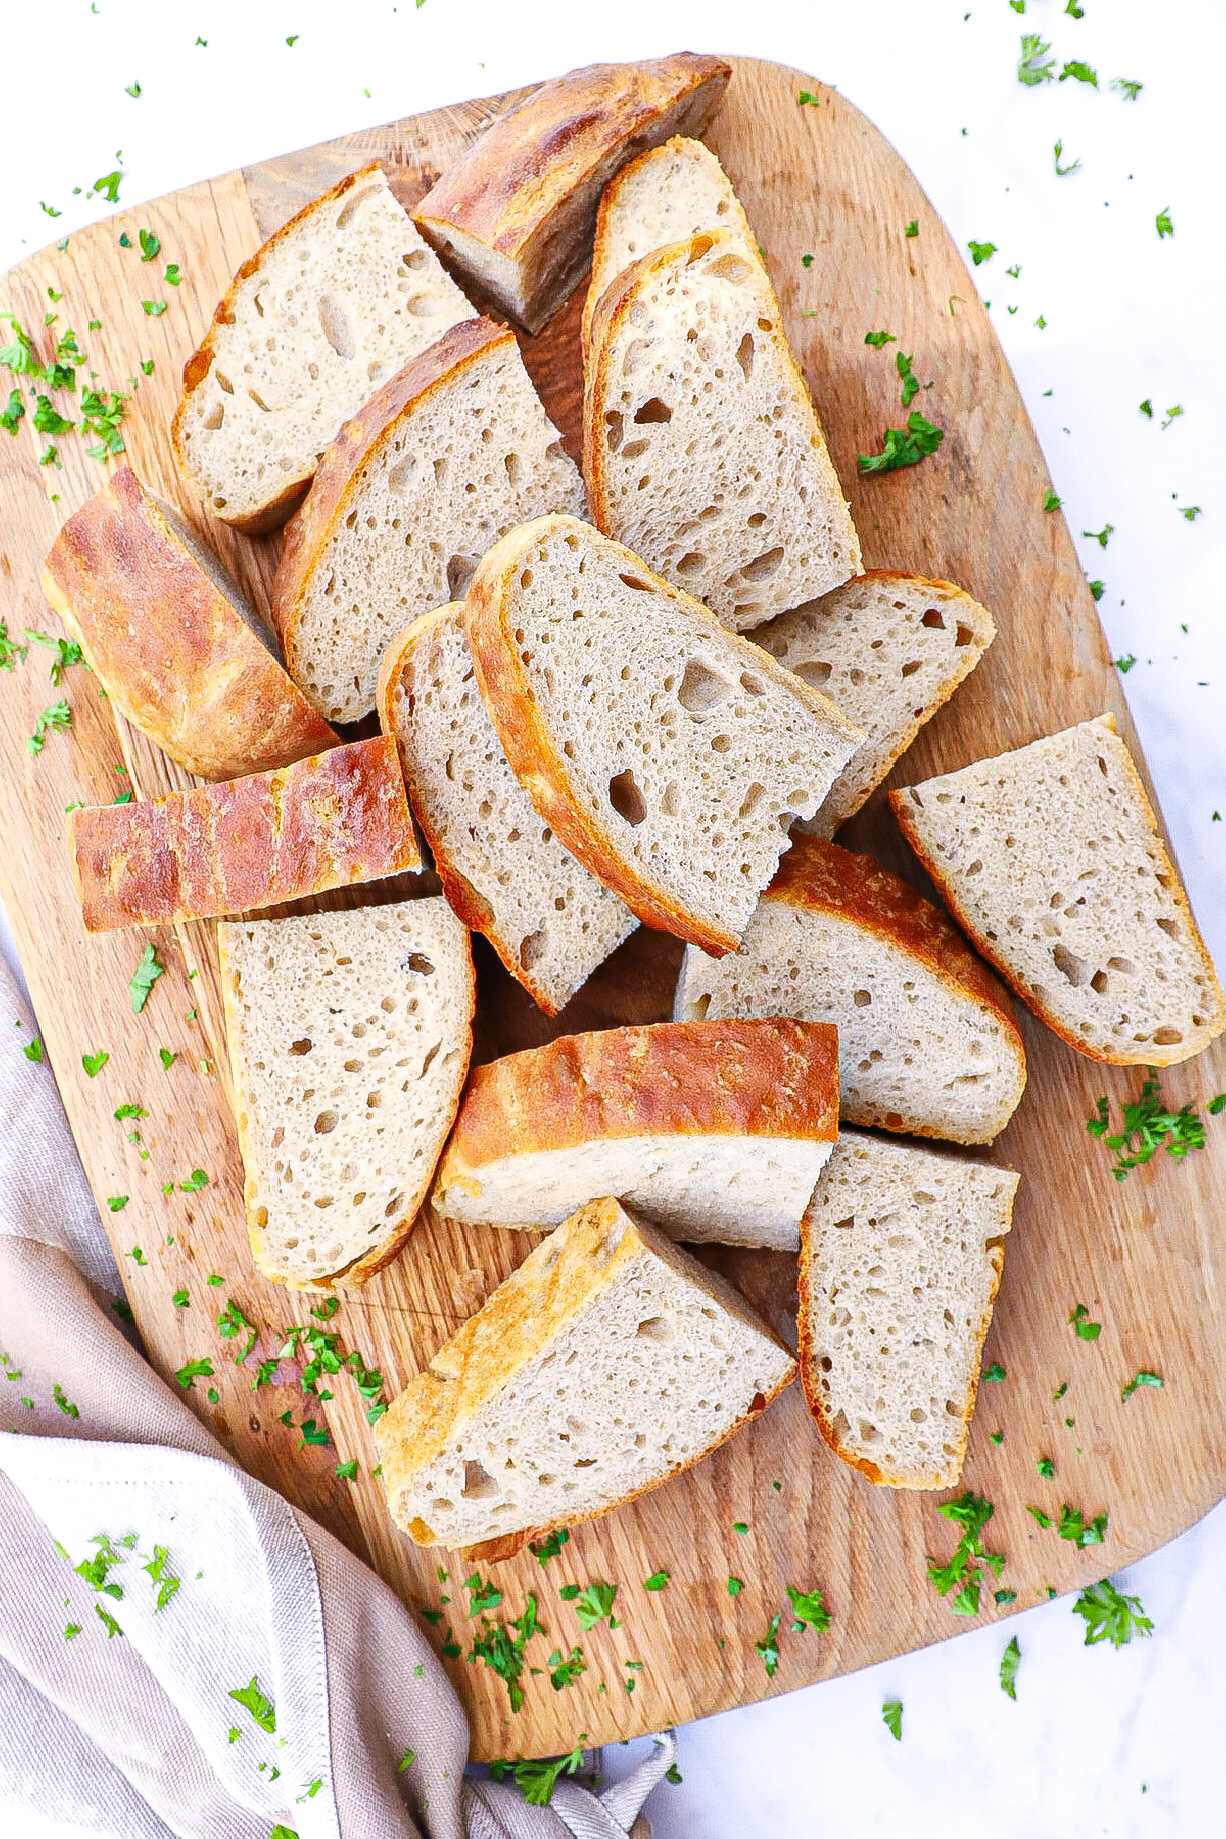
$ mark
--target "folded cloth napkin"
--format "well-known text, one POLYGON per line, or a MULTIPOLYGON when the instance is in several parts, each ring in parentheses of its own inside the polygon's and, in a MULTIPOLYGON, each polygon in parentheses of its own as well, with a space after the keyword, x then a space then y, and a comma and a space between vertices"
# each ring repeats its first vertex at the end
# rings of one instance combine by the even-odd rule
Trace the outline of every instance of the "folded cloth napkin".
POLYGON ((7 968, 0 963, 0 1083, 10 1126, 0 1139, 0 1424, 0 1756, 0 1829, 9 1834, 104 1835, 108 1839, 512 1839, 650 1839, 641 1804, 671 1764, 675 1746, 667 1736, 630 1778, 598 1795, 564 1778, 546 1807, 529 1806, 509 1784, 464 1779, 469 1734, 461 1705, 431 1648, 398 1598, 330 1534, 240 1469, 126 1337, 110 1304, 120 1285, 48 1066, 23 1053, 33 1033, 7 968))

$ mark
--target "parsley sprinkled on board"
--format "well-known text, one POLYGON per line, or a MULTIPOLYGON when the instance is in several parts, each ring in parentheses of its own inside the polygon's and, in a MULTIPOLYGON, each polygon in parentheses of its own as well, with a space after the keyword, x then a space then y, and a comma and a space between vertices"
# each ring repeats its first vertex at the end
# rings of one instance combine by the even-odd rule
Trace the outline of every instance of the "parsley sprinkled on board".
POLYGON ((598 1582, 589 1584, 582 1589, 575 1585, 565 1586, 559 1593, 564 1600, 573 1600, 577 1619, 582 1630, 588 1630, 607 1619, 611 1628, 616 1628, 621 1625, 611 1612, 619 1589, 616 1584, 598 1582))
POLYGON ((755 1643, 755 1648, 763 1663, 767 1678, 773 1678, 778 1666, 779 1654, 777 1640, 781 1612, 777 1612, 770 1621, 765 1636, 755 1643))
POLYGON ((1147 1370, 1140 1370, 1121 1389, 1121 1402, 1126 1402, 1139 1388, 1146 1387, 1160 1389, 1165 1385, 1162 1376, 1147 1370))
POLYGON ((256 1724, 269 1734, 276 1734, 275 1709, 272 1701, 259 1690, 258 1675, 253 1674, 250 1683, 245 1687, 230 1689, 228 1695, 247 1710, 256 1724))
POLYGON ((528 1759, 512 1762, 507 1759, 496 1759, 489 1764, 491 1776, 497 1781, 502 1781, 508 1773, 512 1775, 526 1802, 534 1806, 545 1806, 551 1803, 554 1787, 561 1774, 574 1775, 582 1764, 582 1747, 587 1733, 581 1733, 575 1748, 565 1756, 536 1759, 528 1759))
POLYGON ((139 962, 127 986, 133 1014, 142 1013, 154 984, 166 968, 159 963, 153 944, 146 944, 139 962))
POLYGON ((1081 83, 1087 84, 1095 88, 1098 88, 1098 79, 1096 71, 1084 61, 1072 60, 1065 63, 1058 78, 1061 83, 1071 78, 1081 83))
POLYGON ((542 1568, 546 1567, 550 1559, 558 1556, 569 1539, 569 1531, 565 1528, 557 1528, 540 1540, 529 1543, 529 1549, 542 1568))
POLYGON ((53 1401, 62 1414, 72 1419, 79 1419, 80 1414, 77 1406, 68 1399, 62 1385, 56 1381, 53 1387, 53 1401))
POLYGON ((994 1445, 998 1446, 1004 1442, 1004 1434, 1003 1430, 997 1430, 990 1433, 990 1440, 994 1445))
POLYGON ((1110 1135, 1110 1107, 1106 1096, 1099 1098, 1096 1115, 1087 1121, 1087 1132, 1097 1140, 1103 1141, 1115 1158, 1112 1173, 1117 1181, 1124 1181, 1131 1170, 1149 1162, 1160 1148, 1177 1160, 1204 1146, 1205 1126, 1191 1103, 1187 1103, 1177 1112, 1170 1112, 1163 1103, 1157 1069, 1149 1067, 1138 1101, 1124 1104, 1122 1129, 1110 1135))
POLYGON ((894 334, 886 330, 868 331, 864 337, 864 344, 880 349, 888 342, 897 342, 894 334))
POLYGON ((1127 674, 1136 664, 1138 660, 1135 654, 1128 653, 1120 656, 1112 660, 1116 667, 1123 674, 1127 674))
POLYGON ((902 1727, 903 1703, 899 1700, 885 1700, 882 1705, 881 1716, 884 1724, 896 1741, 901 1741, 902 1727))
POLYGON ((1095 1342, 1101 1334, 1101 1323, 1090 1320, 1088 1308, 1080 1302, 1071 1310, 1067 1319, 1068 1325, 1072 1326, 1077 1337, 1084 1341, 1095 1342))
POLYGON ((67 670, 83 661, 81 649, 75 640, 48 635, 34 629, 26 628, 25 636, 28 641, 51 650, 54 654, 50 664, 50 673, 52 684, 57 687, 62 681, 67 670))
POLYGON ((159 317, 167 311, 167 301, 142 300, 141 304, 146 315, 152 317, 159 317))
POLYGON ((235 1364, 242 1366, 255 1346, 259 1331, 245 1316, 238 1304, 228 1298, 225 1309, 216 1317, 216 1325, 223 1338, 234 1339, 243 1334, 247 1337, 244 1346, 235 1356, 235 1364))
POLYGON ((95 1077, 102 1069, 109 1060, 109 1054, 102 1050, 94 1054, 83 1054, 81 1058, 84 1071, 91 1078, 95 1077))
POLYGON ((560 1648, 555 1648, 549 1656, 547 1664, 551 1685, 555 1691, 561 1691, 572 1685, 587 1669, 581 1648, 575 1644, 568 1656, 564 1656, 560 1648))
POLYGON ((930 1556, 927 1563, 927 1578, 939 1595, 950 1598, 951 1612, 962 1615, 978 1614, 982 1574, 978 1566, 983 1562, 998 1579, 1005 1562, 1002 1554, 986 1552, 979 1537, 994 1511, 993 1503, 969 1491, 955 1500, 942 1503, 938 1509, 941 1514, 962 1528, 961 1536, 949 1561, 943 1566, 930 1556))
POLYGON ((185 1308, 190 1306, 190 1295, 186 1288, 180 1288, 173 1293, 172 1300, 173 1305, 177 1308, 185 1308))
POLYGON ((643 1590, 654 1593, 662 1591, 666 1588, 670 1580, 670 1573, 665 1568, 655 1572, 643 1582, 643 1590))
MULTIPOLYGON (((127 1195, 116 1196, 108 1197, 107 1204, 109 1210, 116 1213, 122 1210, 128 1204, 129 1198, 127 1195)), ((140 1262, 145 1262, 142 1255, 140 1262)))
POLYGON ((901 380, 902 388, 901 400, 903 408, 907 408, 920 387, 918 380, 913 370, 911 357, 900 350, 896 355, 896 367, 901 380))
POLYGON ((24 1044, 23 1053, 27 1059, 37 1064, 42 1062, 44 1057, 44 1049, 40 1038, 36 1036, 28 1043, 24 1044))
POLYGON ((918 238, 919 232, 918 219, 914 218, 908 222, 905 228, 904 234, 906 238, 918 238))
POLYGON ((498 1607, 503 1602, 503 1593, 491 1583, 484 1582, 478 1573, 474 1572, 464 1583, 463 1587, 470 1595, 468 1614, 470 1618, 498 1607))
POLYGON ((810 1627, 820 1634, 829 1628, 832 1619, 831 1612, 823 1605, 821 1588, 817 1588, 805 1593, 788 1584, 786 1591, 794 1618, 789 1632, 797 1633, 810 1627))
POLYGON ((884 433, 881 452, 874 455, 858 454, 858 463, 861 474, 884 473, 917 464, 925 457, 936 452, 944 437, 944 431, 930 422, 917 410, 909 415, 906 431, 888 427, 884 433))
POLYGON ((297 1446, 301 1449, 309 1445, 326 1446, 330 1440, 326 1426, 318 1424, 314 1417, 303 1420, 301 1427, 303 1441, 297 1446))
POLYGON ((182 1389, 187 1390, 193 1387, 195 1379, 199 1377, 211 1377, 214 1371, 210 1357, 204 1356, 195 1358, 176 1371, 175 1378, 182 1389))
POLYGON ((188 1179, 177 1184, 182 1192, 196 1192, 208 1185, 209 1177, 203 1169, 195 1168, 191 1173, 188 1179))
POLYGON ((1043 511, 1047 513, 1053 512, 1061 507, 1062 501, 1050 486, 1047 487, 1042 507, 1043 511))
POLYGON ((1023 86, 1034 87, 1054 81, 1054 61, 1048 57, 1051 47, 1037 34, 1026 34, 1021 36, 1019 62, 1017 69, 1018 80, 1023 86))
POLYGON ((169 1602, 180 1588, 180 1580, 169 1570, 169 1555, 167 1547, 155 1544, 152 1557, 142 1567, 150 1576, 158 1588, 158 1593, 154 1613, 160 1612, 169 1602))
POLYGON ((159 253, 161 248, 160 240, 152 230, 143 227, 139 233, 139 239, 142 262, 149 262, 155 259, 159 253))
POLYGON ((1083 1618, 1086 1624, 1085 1645, 1095 1645, 1107 1640, 1116 1649, 1130 1643, 1135 1635, 1144 1639, 1153 1634, 1153 1623, 1145 1614, 1139 1597, 1122 1594, 1109 1579, 1104 1579, 1081 1592, 1073 1606, 1073 1613, 1083 1618))
POLYGON ((27 739, 27 747, 30 754, 36 757, 45 747, 45 738, 48 732, 66 732, 72 725, 72 715, 67 700, 62 699, 42 710, 36 719, 34 731, 27 739))
POLYGON ((967 245, 972 257, 973 265, 977 267, 990 260, 997 251, 998 246, 989 241, 978 241, 971 239, 967 245))
POLYGON ((25 415, 25 407, 20 392, 14 388, 10 393, 8 406, 0 415, 0 425, 6 429, 12 437, 16 437, 19 422, 25 415))
POLYGON ((745 1537, 749 1529, 747 1523, 739 1521, 733 1523, 732 1530, 740 1537, 745 1537))
POLYGON ((815 106, 819 106, 819 98, 814 94, 806 90, 801 90, 798 94, 797 101, 802 106, 808 105, 815 106))
POLYGON ((1114 526, 1107 522, 1100 531, 1095 532, 1084 529, 1081 533, 1083 537, 1097 541, 1101 549, 1106 550, 1110 537, 1114 531, 1114 526))
POLYGON ((1057 176, 1069 176, 1075 173, 1080 169, 1081 163, 1079 157, 1062 165, 1063 151, 1063 142, 1058 139, 1055 143, 1053 148, 1055 172, 1057 176))
POLYGON ((340 1463, 335 1468, 334 1473, 337 1479, 351 1480, 355 1479, 357 1471, 357 1458, 340 1463))
POLYGON ((1001 1690, 1012 1700, 1016 1701, 1015 1683, 1020 1659, 1020 1650, 1016 1636, 1010 1640, 1003 1653, 1000 1663, 999 1675, 1001 1690))
POLYGON ((1009 1589, 1002 1589, 994 1592, 994 1601, 997 1606, 1002 1606, 1011 1603, 1016 1600, 1016 1591, 1009 1589))
POLYGON ((734 1597, 738 1596, 744 1588, 744 1584, 743 1580, 733 1575, 729 1574, 727 1581, 727 1589, 729 1596, 734 1597))
POLYGON ((1004 1365, 998 1361, 993 1361, 990 1365, 982 1370, 981 1379, 988 1382, 1004 1382, 1007 1377, 1007 1371, 1004 1365))
POLYGON ((1170 216, 1169 207, 1165 207, 1156 214, 1155 221, 1158 240, 1174 236, 1174 227, 1170 216))
POLYGON ((160 1047, 158 1051, 161 1062, 164 1070, 168 1071, 178 1057, 177 1053, 171 1051, 164 1047, 160 1047))
POLYGON ((1144 86, 1142 82, 1135 81, 1118 78, 1111 79, 1109 86, 1111 90, 1121 94, 1126 101, 1136 101, 1144 86))
POLYGON ((166 267, 164 279, 169 286, 179 286, 182 279, 181 271, 178 263, 171 263, 166 267))

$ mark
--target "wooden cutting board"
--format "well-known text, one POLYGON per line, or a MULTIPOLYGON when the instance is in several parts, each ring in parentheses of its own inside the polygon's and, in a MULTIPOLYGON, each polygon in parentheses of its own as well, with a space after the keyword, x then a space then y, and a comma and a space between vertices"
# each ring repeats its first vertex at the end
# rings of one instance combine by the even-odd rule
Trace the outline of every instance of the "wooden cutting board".
MULTIPOLYGON (((52 688, 48 652, 33 646, 25 664, 0 677, 0 884, 70 1119, 151 1358, 165 1376, 200 1356, 213 1364, 187 1396, 240 1462, 327 1524, 412 1604, 443 1611, 432 1638, 462 1650, 449 1669, 471 1715, 475 1756, 543 1754, 648 1731, 876 1661, 967 1627, 925 1581, 925 1554, 948 1558, 956 1535, 933 1498, 874 1489, 829 1455, 807 1418, 799 1388, 693 1472, 573 1537, 545 1571, 529 1554, 489 1568, 513 1617, 535 1591, 545 1634, 527 1648, 530 1667, 580 1644, 588 1670, 564 1691, 526 1675, 526 1705, 512 1717, 502 1680, 467 1660, 473 1635, 459 1558, 417 1551, 388 1522, 362 1401, 345 1371, 325 1404, 303 1398, 295 1359, 255 1391, 251 1371, 310 1306, 257 1277, 247 1249, 212 927, 196 924, 154 938, 166 972, 137 1016, 125 990, 145 940, 138 933, 85 938, 72 889, 63 816, 69 802, 158 795, 187 781, 147 740, 118 721, 83 669, 52 688), (616 1581, 619 1627, 582 1632, 558 1588, 566 1582, 616 1581), (834 1617, 829 1632, 791 1634, 785 1586, 821 1587, 834 1617), (261 1334, 242 1367, 214 1320, 232 1298, 261 1334), (73 723, 33 758, 25 745, 39 711, 66 693, 73 723), (769 1680, 756 1647, 781 1609, 778 1670, 769 1680), (137 1145, 113 1112, 125 1102, 144 1106, 137 1145), (303 1442, 303 1417, 328 1424, 328 1447, 303 1442), (110 1061, 87 1078, 81 1056, 101 1049, 110 1061), (336 1479, 337 1463, 357 1457, 357 1479, 336 1479), (655 1594, 642 1581, 662 1568, 672 1580, 655 1594)), ((1137 742, 1063 515, 1043 512, 1048 472, 1004 357, 951 239, 909 171, 862 114, 810 76, 742 59, 711 137, 754 223, 863 539, 865 562, 954 578, 993 609, 1000 635, 975 674, 911 748, 897 781, 949 769, 1110 708, 1135 750, 1137 742), (938 454, 909 470, 861 481, 855 463, 900 416, 895 353, 913 353, 924 412, 947 431, 938 454), (863 334, 885 326, 899 342, 875 351, 863 334)), ((1023 1104, 993 1153, 1023 1174, 987 1358, 1005 1364, 1007 1380, 983 1385, 963 1483, 996 1503, 989 1535, 1019 1609, 1117 1570, 1188 1526, 1226 1491, 1226 1119, 1210 1125, 1209 1146, 1178 1165, 1163 1156, 1119 1186, 1084 1124, 1100 1094, 1135 1096, 1142 1073, 1095 1068, 1023 1016, 1031 1079, 1023 1104), (1025 1512, 1068 1504, 1110 1516, 1103 1546, 1079 1552, 1025 1512), (1096 1344, 1077 1339, 1066 1320, 1078 1301, 1103 1328, 1096 1344), (1121 1405, 1120 1387, 1140 1367, 1166 1379, 1121 1405)), ((193 517, 263 607, 280 540, 249 541, 208 520, 175 474, 167 435, 181 371, 232 272, 290 213, 342 174, 378 157, 407 205, 513 97, 502 96, 395 123, 202 184, 95 225, 15 269, 0 298, 34 334, 39 351, 71 324, 105 385, 140 379, 123 430, 132 467, 193 517), (159 260, 141 263, 140 227, 161 237, 159 260), (160 279, 169 260, 183 270, 177 290, 160 279)), ((395 1265, 342 1305, 327 1329, 385 1376, 390 1398, 526 1253, 523 1235, 457 1232, 427 1216, 395 1265)), ((32 405, 15 438, 0 439, 0 612, 11 634, 57 628, 38 591, 41 561, 64 517, 101 483, 76 434, 56 439, 63 470, 41 466, 32 405)), ((541 1017, 479 942, 481 1053, 488 1056, 576 1028, 666 1015, 680 951, 672 940, 644 932, 631 939, 554 1024, 541 1017)), ((579 292, 524 356, 573 453, 580 451, 579 292)), ((795 1262, 776 1254, 715 1254, 778 1328, 791 1332, 795 1262)), ((879 795, 842 838, 919 881, 879 795)), ((1163 1077, 1173 1105, 1226 1088, 1226 1047, 1163 1077)), ((988 1581, 980 1617, 1002 1617, 988 1581)))

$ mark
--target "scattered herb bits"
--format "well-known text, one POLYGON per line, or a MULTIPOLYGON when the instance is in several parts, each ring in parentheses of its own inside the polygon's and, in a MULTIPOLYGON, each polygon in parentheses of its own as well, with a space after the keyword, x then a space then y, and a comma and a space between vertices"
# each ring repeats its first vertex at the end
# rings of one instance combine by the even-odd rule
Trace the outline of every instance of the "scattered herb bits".
POLYGON ((1011 1700, 1016 1701, 1016 1679, 1020 1658, 1019 1644, 1016 1635, 1008 1643, 1002 1655, 1000 1663, 999 1676, 1001 1689, 1011 1700))
POLYGON ((1153 1623, 1145 1614, 1139 1597, 1122 1594, 1109 1579, 1104 1579, 1081 1592, 1073 1605, 1073 1612, 1086 1622, 1085 1645, 1095 1645, 1105 1641, 1117 1648, 1130 1644, 1134 1636, 1147 1639, 1153 1632, 1153 1623))
POLYGON ((1067 1320, 1079 1339, 1091 1343, 1097 1340, 1101 1333, 1101 1323, 1089 1319, 1089 1311, 1084 1303, 1078 1302, 1070 1312, 1067 1320))
POLYGON ((1162 1377, 1153 1371, 1140 1370, 1121 1389, 1121 1402, 1126 1403, 1136 1391, 1142 1388, 1162 1389, 1164 1384, 1162 1377))
POLYGON ((901 1741, 902 1729, 903 1703, 899 1700, 885 1700, 882 1706, 881 1714, 884 1725, 896 1741, 901 1741))

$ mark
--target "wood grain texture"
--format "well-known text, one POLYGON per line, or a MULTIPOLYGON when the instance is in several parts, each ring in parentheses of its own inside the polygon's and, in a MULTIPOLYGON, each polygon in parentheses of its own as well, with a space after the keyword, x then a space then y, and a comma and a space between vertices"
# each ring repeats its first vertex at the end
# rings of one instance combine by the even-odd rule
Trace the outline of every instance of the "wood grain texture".
MULTIPOLYGON (((71 1122, 97 1197, 131 1196, 121 1213, 103 1212, 151 1358, 163 1374, 207 1353, 216 1371, 188 1395, 242 1463, 330 1525, 411 1603, 442 1608, 464 1651, 450 1671, 472 1717, 474 1755, 542 1753, 633 1734, 784 1690, 956 1633, 966 1626, 925 1583, 926 1553, 945 1559, 956 1541, 935 1500, 873 1489, 825 1450, 795 1386, 757 1423, 689 1475, 575 1535, 544 1572, 528 1554, 490 1567, 512 1616, 535 1590, 546 1635, 528 1648, 529 1665, 579 1641, 589 1670, 565 1692, 529 1677, 525 1709, 512 1718, 502 1682, 467 1659, 472 1637, 458 1557, 440 1585, 434 1552, 417 1553, 387 1519, 361 1402, 345 1373, 322 1409, 301 1397, 294 1360, 253 1393, 251 1368, 307 1310, 252 1271, 242 1214, 242 1176, 229 1111, 214 931, 198 924, 155 936, 166 971, 139 1017, 125 995, 140 935, 84 937, 72 891, 63 807, 111 799, 120 785, 150 797, 189 781, 138 733, 122 726, 82 670, 68 674, 74 727, 31 759, 24 740, 53 691, 41 649, 0 681, 0 883, 71 1122), (616 1580, 621 1627, 581 1634, 559 1583, 616 1580), (829 1633, 789 1635, 785 1585, 821 1586, 835 1618, 829 1633), (240 1368, 213 1320, 230 1296, 261 1329, 258 1351, 240 1368), (769 1682, 754 1645, 781 1608, 780 1667, 769 1682), (278 1418, 327 1419, 334 1446, 310 1447, 278 1418), (146 1106, 138 1147, 112 1113, 125 1100, 146 1106), (201 1192, 161 1191, 199 1166, 210 1176, 201 1192), (80 1054, 105 1047, 111 1060, 94 1080, 84 1076, 80 1054), (672 1575, 663 1593, 645 1594, 641 1581, 660 1567, 672 1575), (336 1462, 358 1457, 356 1482, 334 1480, 336 1462)), ((1041 512, 1048 472, 1006 364, 952 242, 912 176, 863 116, 808 75, 741 59, 711 135, 755 227, 862 537, 866 562, 954 579, 993 610, 1000 634, 977 671, 919 737, 891 778, 904 784, 1110 709, 1134 751, 1137 743, 1063 516, 1041 512), (913 353, 925 412, 947 430, 941 451, 912 470, 860 481, 855 462, 900 415, 895 348, 913 353), (864 331, 887 325, 900 347, 865 348, 864 331)), ((1007 1382, 982 1388, 963 1482, 997 1503, 989 1535, 1019 1608, 1117 1569, 1184 1529, 1226 1490, 1226 1251, 1218 1225, 1226 1205, 1226 1123, 1211 1125, 1209 1146, 1177 1166, 1163 1156, 1119 1186, 1084 1126, 1100 1093, 1135 1095, 1138 1073, 1091 1066, 1023 1014, 1030 1088, 994 1154, 1023 1174, 987 1358, 1005 1363, 1007 1382), (1028 1502, 1057 1513, 1062 1502, 1110 1515, 1105 1545, 1081 1553, 1026 1515, 1028 1502), (1166 1386, 1120 1405, 1119 1386, 1141 1366, 1162 1372, 1166 1386), (1104 1327, 1095 1345, 1076 1340, 1066 1318, 1079 1300, 1104 1327), (1055 1481, 1036 1476, 1039 1456, 1055 1458, 1055 1481)), ((152 354, 124 428, 131 465, 198 523, 263 611, 278 548, 205 520, 174 475, 168 433, 179 375, 231 273, 277 223, 342 173, 378 156, 407 204, 510 98, 501 96, 395 124, 193 188, 95 226, 13 271, 0 303, 40 333, 50 284, 104 382, 120 384, 152 354), (117 233, 149 225, 185 275, 179 290, 162 290, 117 233), (167 291, 169 311, 148 319, 140 299, 167 291)), ((397 1390, 525 1253, 522 1235, 460 1230, 427 1216, 398 1262, 342 1307, 330 1326, 397 1390)), ((544 1018, 478 939, 480 1057, 583 1028, 665 1017, 681 955, 676 941, 637 932, 558 1018, 544 1018)), ((40 469, 30 416, 0 447, 0 611, 10 631, 55 628, 38 591, 40 564, 63 518, 96 488, 101 473, 74 435, 59 441, 64 470, 40 469)), ((579 449, 581 289, 523 355, 573 453, 579 449)), ((729 1250, 710 1255, 780 1330, 794 1307, 794 1259, 729 1250)), ((921 882, 878 793, 840 839, 921 882)), ((1226 1046, 1163 1077, 1174 1105, 1226 1088, 1226 1046)), ((383 883, 371 898, 402 897, 412 884, 383 883)))

